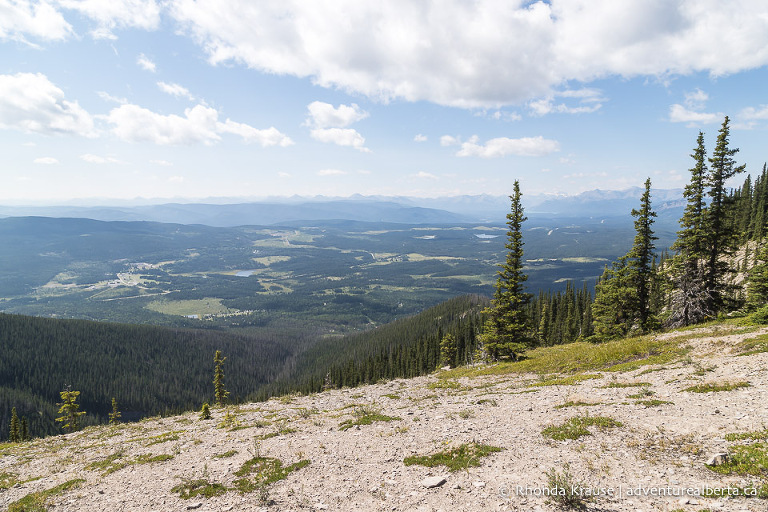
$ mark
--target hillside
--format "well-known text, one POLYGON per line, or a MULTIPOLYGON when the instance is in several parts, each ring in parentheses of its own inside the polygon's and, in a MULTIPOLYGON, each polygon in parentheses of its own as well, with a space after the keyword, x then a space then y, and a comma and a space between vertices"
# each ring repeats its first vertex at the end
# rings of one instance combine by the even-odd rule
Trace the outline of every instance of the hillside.
POLYGON ((548 476, 573 475, 570 481, 622 494, 597 498, 591 508, 612 511, 687 510, 765 511, 766 501, 755 497, 679 496, 688 489, 764 486, 768 477, 765 469, 768 405, 768 329, 721 324, 598 345, 575 344, 533 351, 525 362, 447 371, 409 380, 398 379, 360 388, 333 390, 307 396, 290 396, 214 412, 213 420, 202 420, 194 413, 115 426, 90 427, 75 434, 40 439, 23 445, 0 445, 0 507, 27 511, 16 500, 26 499, 26 505, 47 499, 53 510, 340 510, 555 510, 555 506, 536 493, 548 485, 548 476), (443 466, 405 465, 406 457, 430 455, 473 442, 501 448, 483 458, 477 453, 452 472, 443 466), (729 463, 711 469, 704 464, 712 454, 728 451, 729 463), (182 499, 178 492, 206 489, 216 496, 182 499), (708 392, 707 384, 727 384, 734 389, 708 392), (578 426, 589 431, 577 439, 558 439, 578 434, 578 426), (432 476, 446 482, 436 487, 427 487, 432 476), (276 481, 259 487, 258 476, 276 481), (647 495, 627 496, 639 486, 647 495), (529 488, 527 496, 516 492, 516 485, 529 488))

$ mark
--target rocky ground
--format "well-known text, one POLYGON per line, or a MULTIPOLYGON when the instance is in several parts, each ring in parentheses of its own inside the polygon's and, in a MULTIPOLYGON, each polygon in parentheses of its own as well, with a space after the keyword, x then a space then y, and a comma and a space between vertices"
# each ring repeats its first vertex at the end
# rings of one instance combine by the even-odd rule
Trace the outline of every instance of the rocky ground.
POLYGON ((213 419, 201 420, 198 412, 110 427, 106 426, 18 445, 0 445, 0 510, 21 499, 44 501, 51 511, 227 511, 231 510, 548 511, 562 507, 558 501, 542 495, 556 476, 603 494, 586 505, 593 511, 767 511, 768 500, 751 497, 697 497, 700 488, 748 487, 757 477, 718 474, 704 464, 716 453, 731 452, 739 441, 725 439, 728 433, 764 432, 768 423, 768 352, 738 357, 731 349, 744 340, 768 333, 768 329, 740 332, 735 328, 715 327, 687 331, 684 343, 693 349, 669 365, 643 366, 628 372, 591 372, 595 378, 543 385, 542 377, 534 374, 491 375, 471 378, 445 378, 445 373, 409 380, 397 380, 354 389, 333 390, 309 396, 294 396, 222 410, 213 408, 213 419), (487 444, 503 450, 470 458, 453 471, 444 466, 405 465, 405 457, 444 452, 465 443, 487 444), (573 418, 610 418, 603 427, 586 425, 591 434, 575 439, 555 440, 542 433, 548 426, 560 426, 573 418), (720 392, 697 393, 683 390, 697 383, 749 382, 749 386, 720 392), (255 457, 265 464, 281 461, 284 472, 250 471, 244 464, 255 457), (183 499, 179 493, 205 487, 221 494, 183 499), (58 493, 33 495, 78 478, 83 480, 58 493), (286 477, 267 485, 258 485, 259 478, 286 477))

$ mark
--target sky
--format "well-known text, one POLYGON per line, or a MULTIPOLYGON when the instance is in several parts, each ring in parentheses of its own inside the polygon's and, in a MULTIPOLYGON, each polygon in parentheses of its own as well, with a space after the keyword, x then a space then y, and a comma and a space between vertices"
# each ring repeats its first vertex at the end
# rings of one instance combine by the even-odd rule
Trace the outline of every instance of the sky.
POLYGON ((475 194, 508 195, 517 179, 524 194, 574 194, 593 189, 617 190, 639 186, 650 176, 654 188, 682 188, 688 181, 697 134, 702 130, 710 153, 726 114, 730 119, 730 146, 741 149, 735 160, 755 176, 768 158, 768 3, 764 0, 475 0, 315 0, 46 0, 0 0, 0 204, 25 204, 79 202, 149 198, 233 198, 304 195, 349 196, 354 194, 429 197, 475 194))

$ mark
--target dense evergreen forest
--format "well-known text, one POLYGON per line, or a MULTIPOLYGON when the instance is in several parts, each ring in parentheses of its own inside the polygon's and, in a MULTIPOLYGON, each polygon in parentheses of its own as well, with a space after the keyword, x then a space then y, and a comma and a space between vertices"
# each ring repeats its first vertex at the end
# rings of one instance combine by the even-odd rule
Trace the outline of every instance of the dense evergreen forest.
POLYGON ((246 336, 211 330, 174 329, 150 326, 41 318, 17 315, 0 314, 0 403, 0 439, 7 438, 11 411, 15 406, 18 416, 28 418, 31 435, 38 436, 62 432, 54 422, 59 393, 67 386, 79 391, 82 410, 87 412, 86 421, 104 421, 111 410, 111 398, 116 399, 126 420, 199 408, 203 401, 212 401, 213 389, 211 384, 214 352, 219 349, 227 355, 226 384, 233 400, 241 400, 261 386, 276 379, 292 355, 287 343, 277 338, 246 336))

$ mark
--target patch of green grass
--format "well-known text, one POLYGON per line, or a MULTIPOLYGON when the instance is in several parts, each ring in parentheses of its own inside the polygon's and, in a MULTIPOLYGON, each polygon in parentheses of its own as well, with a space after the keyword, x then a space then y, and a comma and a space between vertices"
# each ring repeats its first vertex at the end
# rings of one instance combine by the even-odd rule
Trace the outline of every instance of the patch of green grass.
POLYGON ((640 387, 644 387, 652 385, 647 382, 612 382, 602 388, 619 388, 640 387))
POLYGON ((588 428, 594 426, 601 430, 623 426, 623 424, 609 417, 593 416, 579 416, 568 419, 565 423, 559 425, 551 425, 542 430, 542 435, 551 439, 560 441, 568 439, 575 439, 592 434, 588 428))
POLYGON ((749 475, 763 477, 768 477, 768 445, 762 442, 758 442, 747 445, 735 445, 730 447, 728 461, 723 464, 715 466, 708 466, 710 470, 723 474, 728 474, 749 475))
POLYGON ((761 440, 768 441, 768 427, 766 427, 761 431, 750 432, 744 433, 732 433, 726 434, 725 439, 729 441, 746 440, 761 440))
POLYGON ((551 500, 564 509, 582 509, 586 508, 586 504, 593 499, 592 495, 586 495, 578 490, 581 488, 588 488, 588 486, 582 483, 576 482, 570 472, 569 464, 566 464, 562 473, 553 468, 546 472, 547 480, 547 488, 553 490, 551 500))
POLYGON ((638 400, 636 403, 639 405, 643 405, 647 408, 652 407, 669 404, 674 404, 670 401, 661 400, 657 399, 650 399, 648 400, 638 400))
POLYGON ((340 430, 344 431, 355 426, 364 425, 369 425, 374 422, 381 421, 387 422, 392 421, 401 420, 401 417, 394 417, 381 414, 379 411, 367 406, 360 406, 355 408, 353 415, 355 419, 346 420, 339 425, 340 430))
POLYGON ((517 362, 505 362, 478 368, 463 367, 443 372, 443 377, 458 378, 463 376, 498 375, 513 373, 539 373, 544 374, 563 373, 568 374, 598 370, 617 371, 630 371, 646 365, 660 365, 668 363, 687 353, 689 349, 683 346, 683 341, 677 338, 660 340, 648 335, 596 344, 579 342, 549 347, 540 347, 525 353, 525 359, 517 362))
POLYGON ((658 368, 651 368, 645 369, 638 373, 637 376, 640 376, 645 375, 650 373, 662 371, 668 369, 665 367, 660 367, 658 368))
POLYGON ((173 455, 167 454, 162 454, 154 456, 151 454, 143 454, 136 457, 130 464, 145 464, 150 463, 161 462, 173 459, 173 455))
POLYGON ((555 406, 555 409, 560 409, 570 407, 593 406, 600 405, 603 403, 597 402, 585 402, 580 400, 572 401, 570 400, 562 404, 555 406))
POLYGON ((219 454, 215 454, 213 457, 218 459, 231 457, 237 454, 237 450, 231 450, 219 454))
POLYGON ((441 379, 436 382, 428 384, 428 389, 455 389, 457 390, 462 388, 461 384, 455 380, 445 379, 441 379))
POLYGON ((154 456, 150 454, 143 454, 129 460, 122 460, 125 452, 121 450, 110 455, 104 459, 99 461, 93 462, 85 466, 85 469, 93 471, 102 471, 101 476, 106 476, 130 465, 139 464, 143 464, 166 461, 172 459, 174 455, 165 454, 154 456))
POLYGON ((736 382, 720 382, 722 383, 714 382, 704 383, 692 386, 685 389, 683 391, 699 393, 717 392, 728 391, 743 388, 750 387, 751 383, 744 381, 738 381, 736 382))
POLYGON ((598 379, 603 376, 599 374, 576 374, 563 377, 546 378, 540 382, 533 384, 535 387, 570 385, 575 385, 585 380, 598 379))
POLYGON ((148 438, 148 443, 144 446, 150 446, 167 442, 179 440, 179 434, 185 431, 172 431, 148 438))
POLYGON ((654 391, 647 387, 643 387, 638 393, 627 395, 628 398, 637 399, 641 399, 649 397, 654 395, 655 393, 654 391))
POLYGON ((189 499, 197 496, 208 498, 224 494, 229 490, 227 487, 219 483, 212 483, 204 479, 197 479, 195 480, 185 480, 171 489, 171 492, 178 493, 182 499, 189 499))
POLYGON ((386 394, 382 396, 395 400, 397 400, 401 398, 400 395, 392 393, 393 394, 386 394))
POLYGON ((755 338, 746 339, 734 347, 740 352, 736 355, 742 356, 746 356, 764 352, 768 352, 768 335, 762 335, 755 338))
POLYGON ((273 432, 264 434, 262 434, 254 437, 258 440, 263 440, 271 438, 280 435, 278 432, 273 432))
POLYGON ((118 460, 124 457, 124 451, 121 450, 108 456, 104 459, 99 461, 93 462, 85 466, 85 469, 93 471, 101 471, 103 476, 105 476, 121 469, 127 465, 127 462, 118 460))
POLYGON ((311 461, 304 459, 284 467, 282 461, 276 458, 257 456, 245 462, 235 474, 241 478, 235 480, 233 489, 243 493, 251 492, 267 486, 277 481, 285 479, 291 472, 296 471, 310 464, 311 461))
POLYGON ((476 467, 480 465, 480 458, 487 456, 495 452, 501 452, 503 448, 488 445, 473 443, 469 443, 445 450, 432 455, 424 456, 409 456, 404 459, 405 466, 416 465, 420 465, 428 467, 435 467, 440 465, 444 465, 451 471, 455 471, 472 467, 476 467))
POLYGON ((19 500, 9 504, 8 512, 45 512, 47 509, 46 503, 49 498, 63 493, 70 489, 75 488, 85 481, 84 479, 73 479, 49 489, 29 494, 19 500))
POLYGON ((0 490, 7 489, 14 486, 18 482, 17 478, 18 476, 16 473, 4 472, 0 474, 0 490))

